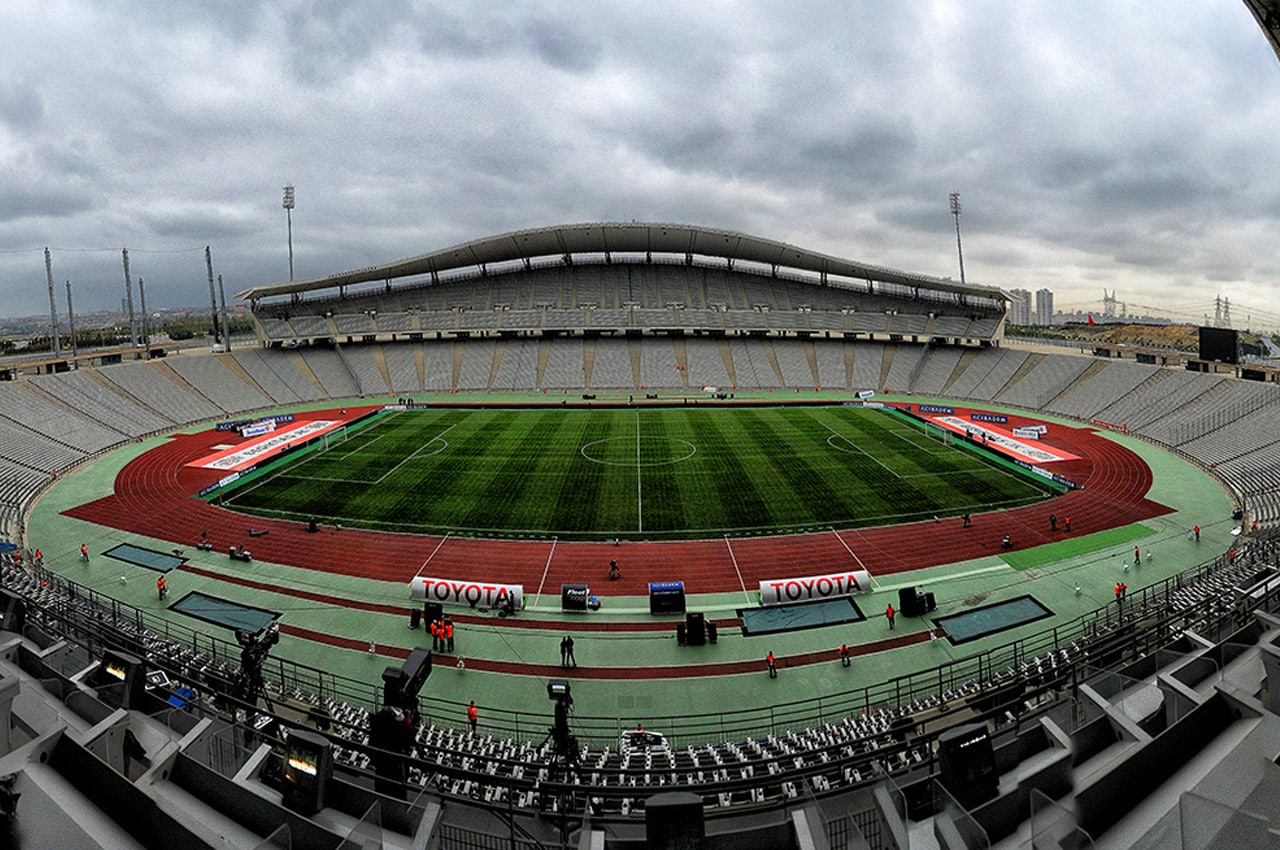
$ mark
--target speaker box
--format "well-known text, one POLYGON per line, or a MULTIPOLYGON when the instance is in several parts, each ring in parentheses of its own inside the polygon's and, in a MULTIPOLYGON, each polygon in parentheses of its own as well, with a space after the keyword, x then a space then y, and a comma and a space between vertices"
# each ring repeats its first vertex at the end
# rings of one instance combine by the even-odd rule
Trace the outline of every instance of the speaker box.
POLYGON ((688 612, 686 615, 686 632, 688 645, 693 646, 700 646, 705 645, 707 637, 704 615, 702 612, 688 612))
POLYGON ((703 847, 705 839, 704 815, 702 799, 699 795, 686 792, 671 792, 653 795, 645 800, 645 850, 690 850, 703 847))
POLYGON ((587 585, 574 583, 563 583, 561 587, 561 605, 562 611, 586 611, 588 607, 589 589, 587 585))
POLYGON ((687 631, 685 622, 679 622, 676 626, 677 644, 682 647, 687 645, 687 631))
POLYGON ((940 768, 939 781, 961 805, 970 810, 994 797, 998 790, 998 776, 992 744, 985 724, 970 724, 945 731, 938 737, 938 748, 940 768))
POLYGON ((899 589, 899 598, 898 613, 905 617, 913 617, 921 615, 919 595, 915 587, 908 587, 899 589))
POLYGON ((665 581, 663 582, 650 582, 648 586, 650 610, 651 614, 685 613, 686 603, 684 585, 683 581, 665 581))

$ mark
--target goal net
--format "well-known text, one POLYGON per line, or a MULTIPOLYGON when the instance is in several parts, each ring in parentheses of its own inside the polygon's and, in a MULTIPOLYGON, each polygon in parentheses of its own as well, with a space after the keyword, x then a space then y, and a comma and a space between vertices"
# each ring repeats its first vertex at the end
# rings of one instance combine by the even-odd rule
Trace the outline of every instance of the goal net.
POLYGON ((344 425, 323 435, 323 450, 328 451, 331 447, 345 442, 348 438, 348 427, 344 425))

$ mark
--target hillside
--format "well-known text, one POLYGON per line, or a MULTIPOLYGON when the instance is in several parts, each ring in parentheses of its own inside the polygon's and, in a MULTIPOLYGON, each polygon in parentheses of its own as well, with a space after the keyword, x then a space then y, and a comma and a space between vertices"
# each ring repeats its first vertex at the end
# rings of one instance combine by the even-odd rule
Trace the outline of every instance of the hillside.
MULTIPOLYGON (((1077 324, 1053 327, 1031 327, 1009 326, 1006 332, 1011 336, 1066 340, 1099 345, 1122 345, 1143 348, 1152 348, 1194 353, 1199 349, 1199 326, 1193 325, 1101 324, 1093 326, 1077 324)), ((1256 335, 1242 331, 1240 335, 1245 353, 1261 353, 1261 346, 1256 335)))

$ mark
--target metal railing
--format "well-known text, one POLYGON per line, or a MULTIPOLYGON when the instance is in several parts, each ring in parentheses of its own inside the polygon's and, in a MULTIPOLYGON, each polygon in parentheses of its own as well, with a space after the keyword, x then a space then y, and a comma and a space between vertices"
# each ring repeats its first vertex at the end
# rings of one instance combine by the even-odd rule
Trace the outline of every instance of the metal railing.
MULTIPOLYGON (((1224 554, 1129 594, 1122 605, 1108 605, 1023 638, 926 669, 856 688, 768 706, 712 712, 644 716, 649 728, 660 729, 675 746, 730 741, 833 722, 855 715, 896 708, 952 692, 969 691, 1019 674, 1027 663, 1063 648, 1101 653, 1116 640, 1137 651, 1153 651, 1189 627, 1212 639, 1247 620, 1248 611, 1224 612, 1209 604, 1187 611, 1171 607, 1175 593, 1226 567, 1277 561, 1277 539, 1251 541, 1234 555, 1224 554)), ((87 644, 91 649, 124 648, 146 656, 150 646, 166 643, 201 657, 209 668, 227 667, 239 671, 240 645, 161 617, 38 567, 31 574, 54 604, 40 604, 44 626, 87 644), (99 613, 95 620, 84 616, 85 605, 99 613)), ((331 697, 372 711, 381 705, 381 687, 290 660, 268 657, 262 670, 269 692, 284 695, 299 693, 314 701, 331 697)), ((549 703, 546 711, 487 707, 486 726, 496 736, 525 740, 541 739, 552 722, 549 703)), ((578 740, 593 745, 616 743, 620 732, 633 727, 633 717, 573 715, 578 740)), ((419 698, 422 715, 461 728, 466 703, 427 695, 419 698)), ((10 566, 0 574, 0 584, 13 586, 10 566)), ((1268 605, 1275 590, 1254 602, 1268 605)))

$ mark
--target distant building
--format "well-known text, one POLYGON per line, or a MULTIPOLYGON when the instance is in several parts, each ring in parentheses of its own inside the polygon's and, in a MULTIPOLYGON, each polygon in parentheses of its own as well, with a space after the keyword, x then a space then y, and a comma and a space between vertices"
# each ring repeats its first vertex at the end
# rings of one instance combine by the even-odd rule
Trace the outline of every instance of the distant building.
POLYGON ((1031 324, 1032 295, 1030 291, 1023 289, 1012 289, 1009 293, 1019 300, 1012 303, 1008 321, 1011 324, 1019 326, 1027 326, 1031 324))
POLYGON ((1035 294, 1035 315, 1034 324, 1043 326, 1047 326, 1053 324, 1053 291, 1046 289, 1040 289, 1035 294))

